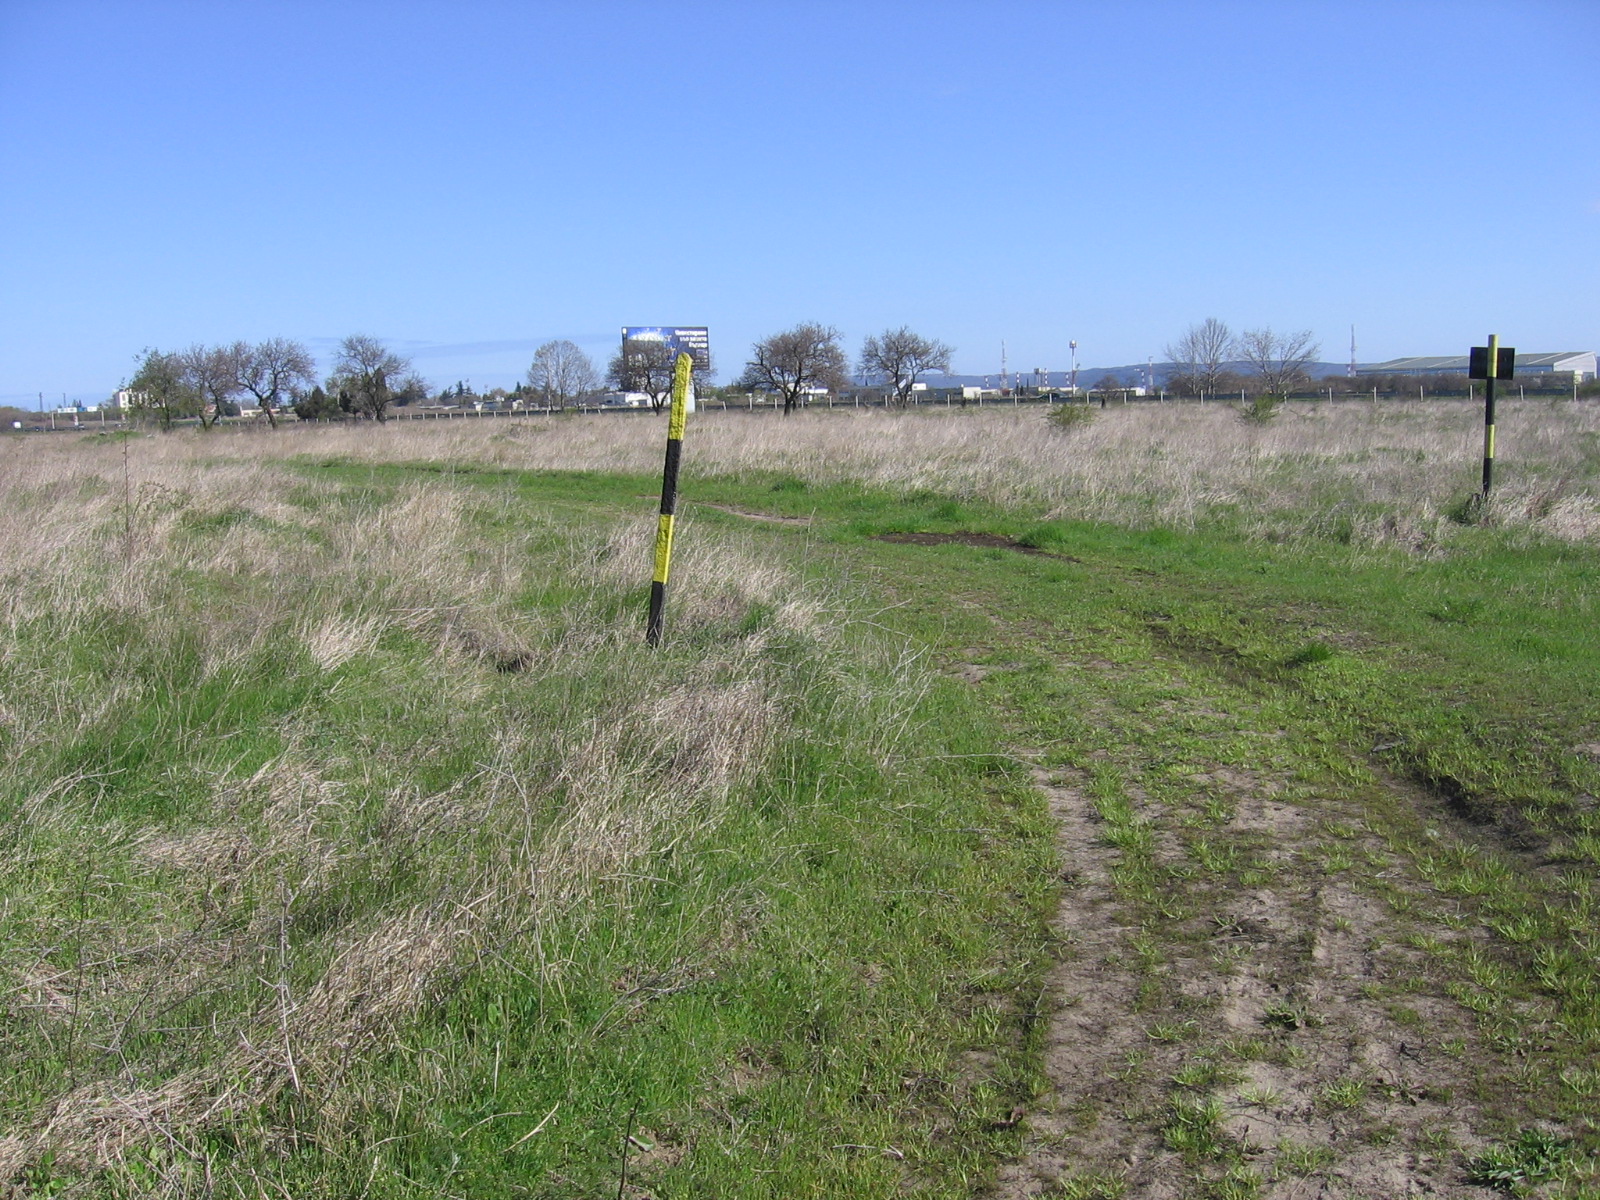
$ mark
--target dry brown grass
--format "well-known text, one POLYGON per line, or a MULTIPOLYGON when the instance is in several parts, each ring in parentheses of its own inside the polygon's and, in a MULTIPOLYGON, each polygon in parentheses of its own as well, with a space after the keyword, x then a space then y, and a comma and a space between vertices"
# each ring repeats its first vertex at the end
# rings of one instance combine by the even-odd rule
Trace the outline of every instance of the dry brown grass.
MULTIPOLYGON (((402 486, 386 504, 352 511, 334 482, 307 482, 274 459, 292 440, 249 442, 259 461, 217 461, 220 441, 169 437, 119 447, 7 442, 0 494, 0 589, 6 613, 0 660, 10 682, 0 725, 0 777, 20 800, 0 850, 0 890, 8 935, 0 941, 0 1001, 19 1036, 74 1058, 62 1091, 0 1140, 0 1182, 43 1160, 80 1170, 117 1169, 133 1148, 157 1148, 175 1189, 210 1162, 198 1131, 255 1115, 286 1090, 305 1101, 311 1135, 337 1139, 362 1087, 349 1081, 374 1054, 395 1052, 402 1025, 511 937, 592 916, 598 903, 625 904, 641 858, 694 840, 721 821, 731 794, 765 762, 790 697, 763 649, 771 636, 823 639, 822 602, 744 541, 686 540, 673 626, 684 639, 706 634, 706 648, 668 677, 641 651, 634 596, 648 575, 649 522, 599 527, 602 550, 536 519, 487 549, 464 492, 447 482, 402 486), (422 644, 426 683, 372 732, 373 750, 317 751, 292 713, 262 735, 286 748, 242 775, 184 719, 153 733, 179 770, 186 758, 210 779, 208 800, 168 820, 117 816, 117 779, 40 773, 36 747, 66 745, 146 704, 173 704, 164 677, 248 690, 265 654, 334 690, 369 686, 392 638, 422 644), (439 752, 453 734, 386 756, 383 727, 449 719, 457 711, 491 723, 478 759, 442 791, 417 786, 409 757, 439 752), (520 711, 511 680, 585 680, 592 697, 551 722, 520 711), (175 1049, 141 1059, 125 1049, 156 1012, 208 1011, 209 1020, 174 1032, 175 1049), (113 657, 126 636, 127 670, 109 674, 65 668, 59 650, 83 639, 113 657), (548 575, 574 583, 577 596, 555 612, 518 603, 529 579, 548 575), (385 905, 352 902, 352 879, 384 879, 403 867, 414 881, 385 905), (114 919, 87 898, 120 895, 114 919), (761 615, 750 636, 731 636, 753 611, 761 615)), ((400 437, 390 449, 410 455, 419 444, 400 437)))
MULTIPOLYGON (((1482 409, 1462 402, 1288 403, 1271 423, 1244 422, 1232 405, 1146 404, 1109 407, 1088 424, 1068 431, 1049 428, 1038 408, 931 409, 908 412, 840 408, 780 416, 708 410, 692 423, 687 462, 691 472, 771 471, 818 483, 852 481, 904 491, 929 490, 964 499, 1043 507, 1056 516, 1188 528, 1220 520, 1262 537, 1321 536, 1337 521, 1350 541, 1425 548, 1448 536, 1446 514, 1477 486, 1482 448, 1482 409)), ((650 472, 660 467, 661 423, 644 417, 592 416, 549 420, 432 422, 298 429, 276 438, 240 434, 232 440, 254 455, 329 454, 361 461, 434 460, 540 469, 650 472)), ((1498 479, 1490 520, 1565 540, 1588 541, 1600 536, 1600 406, 1585 401, 1503 402, 1498 421, 1498 479)), ((226 436, 211 443, 228 451, 226 436)))
MULTIPOLYGON (((695 462, 703 470, 767 469, 821 482, 856 481, 908 491, 921 489, 998 504, 1042 504, 1055 516, 1190 528, 1222 519, 1263 537, 1313 531, 1340 510, 1349 514, 1357 541, 1418 543, 1435 534, 1443 513, 1476 483, 1481 457, 1481 413, 1463 404, 1438 402, 1379 406, 1291 404, 1269 425, 1243 422, 1229 405, 1114 405, 1074 431, 1051 430, 1034 410, 887 413, 877 410, 813 412, 783 423, 714 415, 695 430, 695 462)), ((1589 540, 1600 534, 1595 448, 1600 432, 1600 405, 1531 402, 1503 406, 1499 420, 1499 478, 1493 513, 1499 520, 1563 538, 1589 540)))

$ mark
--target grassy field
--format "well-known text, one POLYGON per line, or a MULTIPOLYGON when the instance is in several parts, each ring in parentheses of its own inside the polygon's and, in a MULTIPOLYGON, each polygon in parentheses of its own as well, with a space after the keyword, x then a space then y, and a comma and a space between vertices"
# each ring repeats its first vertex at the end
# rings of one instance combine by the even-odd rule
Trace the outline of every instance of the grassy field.
POLYGON ((1599 417, 1581 405, 1503 409, 1497 499, 1475 510, 1477 415, 1464 406, 1301 405, 1260 426, 1221 406, 1114 407, 1072 431, 1007 412, 707 414, 691 428, 667 647, 642 647, 642 599, 662 429, 651 419, 590 417, 501 425, 0 442, 6 635, 0 655, 1 1178, 20 1195, 1199 1196, 1593 1194, 1600 1143, 1600 925, 1593 894, 1600 839, 1599 417))

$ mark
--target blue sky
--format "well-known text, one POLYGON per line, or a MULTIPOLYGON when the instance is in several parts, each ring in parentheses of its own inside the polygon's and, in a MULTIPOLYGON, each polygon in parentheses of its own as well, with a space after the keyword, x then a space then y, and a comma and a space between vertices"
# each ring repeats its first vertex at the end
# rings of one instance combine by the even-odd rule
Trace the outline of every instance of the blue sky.
POLYGON ((0 1, 0 404, 102 398, 127 376, 140 350, 285 335, 325 356, 341 335, 368 332, 407 352, 435 384, 511 385, 544 339, 570 337, 603 363, 622 324, 707 324, 723 381, 737 373, 754 339, 809 319, 839 326, 853 356, 865 335, 904 324, 956 346, 955 370, 997 372, 1003 339, 1012 369, 1065 368, 1071 338, 1085 367, 1143 361, 1200 318, 1315 331, 1329 360, 1343 361, 1354 323, 1363 359, 1463 351, 1492 331, 1525 351, 1600 348, 1600 4, 1596 0, 1124 3, 349 3, 0 1))

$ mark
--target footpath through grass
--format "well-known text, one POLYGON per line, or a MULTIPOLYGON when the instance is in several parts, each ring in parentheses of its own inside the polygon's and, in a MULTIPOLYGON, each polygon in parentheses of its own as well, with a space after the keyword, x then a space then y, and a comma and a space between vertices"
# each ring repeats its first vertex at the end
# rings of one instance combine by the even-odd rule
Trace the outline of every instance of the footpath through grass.
POLYGON ((1289 1196, 1315 1185, 1345 1195, 1476 1194, 1497 1189, 1592 1196, 1600 1094, 1600 931, 1594 897, 1600 845, 1600 622, 1596 622, 1600 553, 1566 544, 1511 544, 1493 529, 1474 530, 1441 559, 1327 543, 1278 546, 1207 534, 1042 521, 933 496, 895 497, 772 480, 762 509, 812 517, 811 551, 871 569, 893 605, 881 619, 937 653, 999 713, 1061 822, 1066 891, 1056 929, 1060 959, 1046 989, 1054 1015, 1037 1045, 1044 1074, 999 1194, 1289 1196))

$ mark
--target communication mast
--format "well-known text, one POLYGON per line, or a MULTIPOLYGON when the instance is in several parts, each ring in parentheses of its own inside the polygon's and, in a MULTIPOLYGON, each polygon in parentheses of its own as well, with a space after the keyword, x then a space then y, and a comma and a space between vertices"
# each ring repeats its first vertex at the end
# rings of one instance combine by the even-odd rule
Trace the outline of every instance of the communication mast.
POLYGON ((1350 358, 1348 369, 1348 376, 1353 378, 1357 373, 1356 357, 1357 353, 1355 329, 1353 323, 1351 327, 1350 358))
POLYGON ((1001 348, 1001 371, 1000 375, 1001 389, 1005 390, 1009 388, 1009 381, 1007 363, 1006 343, 1002 339, 1001 348))

